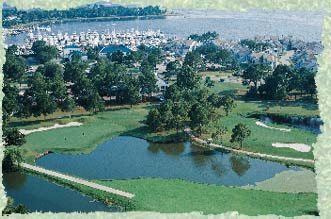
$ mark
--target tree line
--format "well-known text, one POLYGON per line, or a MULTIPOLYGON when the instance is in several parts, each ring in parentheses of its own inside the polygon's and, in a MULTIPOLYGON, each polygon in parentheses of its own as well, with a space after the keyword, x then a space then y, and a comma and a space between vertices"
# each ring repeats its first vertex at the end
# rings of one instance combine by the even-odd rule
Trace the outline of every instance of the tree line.
POLYGON ((242 76, 246 81, 243 83, 249 84, 250 88, 246 96, 250 98, 257 98, 271 100, 283 100, 288 98, 293 95, 296 101, 298 95, 302 97, 305 95, 309 95, 312 97, 316 94, 317 90, 316 89, 315 77, 316 73, 305 68, 296 69, 291 66, 285 65, 278 65, 272 72, 269 66, 261 64, 251 64, 244 70, 242 76))
POLYGON ((25 24, 33 22, 38 22, 52 20, 63 19, 86 18, 91 18, 108 17, 117 16, 121 17, 128 16, 137 16, 160 15, 164 15, 166 11, 159 8, 159 6, 135 7, 129 7, 117 6, 109 7, 101 5, 95 5, 91 7, 87 6, 77 8, 73 8, 66 10, 56 10, 58 9, 48 10, 37 9, 31 10, 19 10, 15 8, 8 9, 3 11, 3 26, 7 28, 16 25, 21 24, 25 24), (18 18, 11 20, 5 19, 11 16, 15 16, 18 18))
POLYGON ((6 52, 6 62, 4 66, 4 84, 3 91, 5 95, 3 102, 3 119, 4 123, 3 128, 6 145, 22 145, 24 142, 24 136, 16 129, 7 127, 8 122, 12 116, 23 118, 33 116, 37 117, 42 115, 45 117, 50 114, 54 113, 58 109, 65 112, 71 112, 75 110, 77 106, 82 107, 86 110, 95 113, 103 110, 107 105, 114 104, 129 104, 132 106, 150 97, 152 93, 158 92, 157 79, 154 72, 156 64, 160 63, 162 59, 162 52, 160 48, 149 48, 145 46, 140 46, 138 51, 126 54, 119 51, 109 54, 107 58, 93 57, 98 60, 95 65, 89 66, 87 62, 81 60, 79 56, 74 56, 71 61, 60 64, 53 60, 59 55, 55 47, 46 45, 43 41, 36 41, 32 47, 34 54, 33 56, 40 64, 34 73, 27 74, 26 60, 22 57, 16 55, 17 47, 13 46, 8 48, 6 52), (133 63, 139 63, 139 68, 136 74, 132 74, 133 63), (26 87, 24 89, 18 85, 23 83, 26 87))

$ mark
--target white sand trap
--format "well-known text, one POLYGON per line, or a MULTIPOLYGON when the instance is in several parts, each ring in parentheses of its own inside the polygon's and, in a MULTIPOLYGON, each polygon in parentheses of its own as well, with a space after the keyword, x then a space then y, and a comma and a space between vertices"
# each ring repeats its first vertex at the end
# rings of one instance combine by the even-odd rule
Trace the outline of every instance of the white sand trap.
POLYGON ((282 143, 272 143, 273 148, 274 147, 281 148, 291 148, 297 151, 304 152, 309 152, 311 150, 311 146, 305 144, 297 143, 292 143, 288 144, 282 143))
POLYGON ((291 130, 292 129, 280 128, 272 127, 265 124, 259 121, 256 121, 256 125, 266 128, 270 129, 277 130, 285 132, 290 132, 291 130))
POLYGON ((82 124, 83 123, 75 122, 71 122, 66 124, 61 125, 63 124, 57 124, 59 123, 52 125, 54 126, 46 127, 40 127, 42 128, 28 130, 22 129, 18 130, 23 134, 26 135, 36 132, 46 131, 54 129, 69 127, 81 126, 82 124))

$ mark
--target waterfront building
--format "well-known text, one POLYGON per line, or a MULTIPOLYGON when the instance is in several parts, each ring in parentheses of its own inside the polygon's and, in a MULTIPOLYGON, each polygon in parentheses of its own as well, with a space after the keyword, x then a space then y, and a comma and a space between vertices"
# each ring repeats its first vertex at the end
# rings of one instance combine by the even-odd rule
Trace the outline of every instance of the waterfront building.
POLYGON ((131 50, 127 47, 123 45, 108 45, 110 46, 106 46, 102 47, 100 51, 99 52, 99 57, 107 57, 108 54, 111 54, 117 51, 120 51, 124 53, 125 54, 129 53, 131 50))
POLYGON ((81 52, 81 48, 78 46, 74 44, 70 45, 68 45, 63 48, 63 52, 62 55, 64 59, 69 59, 70 55, 74 52, 81 52))

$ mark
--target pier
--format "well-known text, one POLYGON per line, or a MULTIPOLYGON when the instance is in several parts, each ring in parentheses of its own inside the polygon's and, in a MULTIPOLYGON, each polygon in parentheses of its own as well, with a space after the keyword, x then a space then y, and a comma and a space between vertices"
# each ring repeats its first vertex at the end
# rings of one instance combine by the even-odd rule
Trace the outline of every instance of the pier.
POLYGON ((67 175, 53 171, 49 170, 36 166, 25 163, 21 163, 21 167, 39 173, 69 181, 95 189, 105 192, 113 194, 118 195, 125 198, 132 199, 134 196, 134 194, 126 192, 109 187, 105 186, 95 183, 79 178, 67 175))

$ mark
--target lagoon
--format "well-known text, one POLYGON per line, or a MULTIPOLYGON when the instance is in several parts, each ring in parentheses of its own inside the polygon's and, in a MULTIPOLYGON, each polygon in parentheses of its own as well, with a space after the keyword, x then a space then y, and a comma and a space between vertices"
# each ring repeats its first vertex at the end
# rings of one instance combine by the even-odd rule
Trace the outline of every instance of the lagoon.
POLYGON ((52 153, 37 160, 36 162, 38 166, 87 179, 129 179, 141 177, 175 179, 181 179, 201 183, 213 184, 231 186, 242 186, 262 181, 271 178, 278 173, 289 169, 298 170, 298 167, 287 167, 280 163, 268 161, 242 156, 219 150, 203 148, 195 145, 190 142, 171 144, 154 144, 142 139, 128 136, 118 136, 100 145, 92 152, 88 154, 73 155, 52 153))

